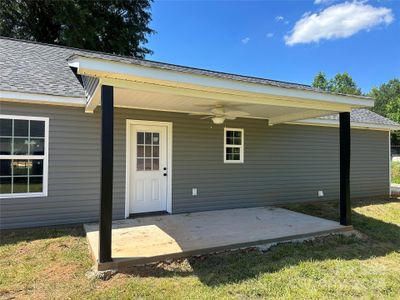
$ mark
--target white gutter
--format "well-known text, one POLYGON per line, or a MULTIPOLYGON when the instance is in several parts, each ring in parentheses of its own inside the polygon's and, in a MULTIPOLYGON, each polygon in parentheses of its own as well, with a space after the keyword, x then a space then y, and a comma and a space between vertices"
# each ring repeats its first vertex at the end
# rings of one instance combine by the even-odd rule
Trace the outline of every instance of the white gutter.
POLYGON ((17 102, 23 102, 43 104, 61 105, 68 106, 77 106, 81 107, 86 105, 86 97, 68 97, 51 95, 45 94, 29 93, 8 91, 4 91, 0 90, 0 100, 12 101, 17 102))

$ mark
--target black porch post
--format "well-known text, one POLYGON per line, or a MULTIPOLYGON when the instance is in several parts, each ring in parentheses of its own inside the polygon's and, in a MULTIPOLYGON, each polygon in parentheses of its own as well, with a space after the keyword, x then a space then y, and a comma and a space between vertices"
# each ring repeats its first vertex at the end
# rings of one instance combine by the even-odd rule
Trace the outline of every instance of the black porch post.
POLYGON ((104 85, 101 88, 101 183, 100 206, 99 240, 99 262, 102 263, 111 261, 111 245, 112 223, 112 205, 113 183, 113 132, 114 102, 113 87, 104 85))
POLYGON ((351 143, 350 116, 350 112, 344 112, 339 114, 340 122, 340 225, 351 225, 351 213, 350 190, 350 147, 351 143))

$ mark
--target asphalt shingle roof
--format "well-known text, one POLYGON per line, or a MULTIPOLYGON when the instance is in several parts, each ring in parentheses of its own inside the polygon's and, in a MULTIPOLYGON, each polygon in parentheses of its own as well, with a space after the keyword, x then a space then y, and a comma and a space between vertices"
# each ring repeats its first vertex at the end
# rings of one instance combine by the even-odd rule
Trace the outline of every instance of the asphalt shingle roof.
MULTIPOLYGON (((261 78, 232 74, 151 61, 116 55, 52 45, 0 37, 0 91, 9 91, 85 98, 85 92, 82 86, 68 64, 68 59, 73 56, 77 55, 134 64, 142 66, 165 69, 188 73, 262 84, 287 88, 322 92, 308 85, 273 80, 261 78)), ((375 124, 393 126, 398 126, 398 124, 366 109, 356 109, 351 114, 351 121, 354 122, 375 124)), ((323 117, 323 119, 338 119, 337 115, 323 117)))

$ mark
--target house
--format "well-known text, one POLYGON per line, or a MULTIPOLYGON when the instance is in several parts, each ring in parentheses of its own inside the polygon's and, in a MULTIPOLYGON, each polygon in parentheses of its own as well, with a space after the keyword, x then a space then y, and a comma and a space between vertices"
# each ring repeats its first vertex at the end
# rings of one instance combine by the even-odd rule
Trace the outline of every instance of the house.
POLYGON ((369 197, 388 196, 390 192, 390 131, 400 129, 399 125, 366 109, 373 106, 373 100, 366 97, 327 93, 305 85, 212 71, 95 52, 5 38, 0 38, 0 153, 1 171, 0 182, 1 228, 13 228, 87 222, 100 220, 100 232, 104 245, 108 245, 111 219, 122 219, 134 214, 157 212, 177 213, 261 206, 306 201, 341 200, 341 224, 350 224, 350 197, 369 197), (351 164, 350 159, 350 135, 351 139, 351 164))

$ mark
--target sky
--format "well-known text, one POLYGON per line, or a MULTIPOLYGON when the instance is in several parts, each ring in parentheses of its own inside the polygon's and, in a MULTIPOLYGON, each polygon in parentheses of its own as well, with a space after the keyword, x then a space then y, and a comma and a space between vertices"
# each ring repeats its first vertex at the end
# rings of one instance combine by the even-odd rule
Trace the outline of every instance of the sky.
POLYGON ((400 0, 356 1, 321 0, 299 1, 178 1, 156 0, 152 5, 152 21, 150 27, 158 32, 149 37, 149 42, 146 46, 155 52, 146 59, 200 68, 298 83, 311 84, 315 74, 322 70, 329 78, 340 72, 348 72, 366 94, 374 86, 378 86, 394 78, 400 78, 400 0))

